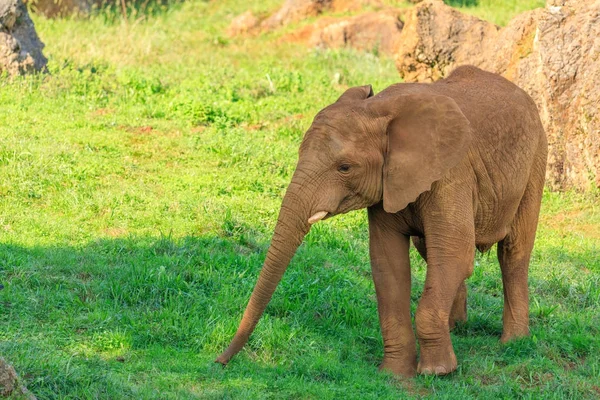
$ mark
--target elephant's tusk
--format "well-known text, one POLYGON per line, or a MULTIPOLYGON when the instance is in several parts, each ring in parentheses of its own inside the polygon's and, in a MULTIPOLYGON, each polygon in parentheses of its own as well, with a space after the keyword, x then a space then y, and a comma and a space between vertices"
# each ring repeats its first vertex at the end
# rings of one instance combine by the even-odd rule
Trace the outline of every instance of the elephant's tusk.
POLYGON ((327 211, 322 211, 318 212, 309 218, 308 221, 309 224, 313 224, 319 221, 325 217, 328 213, 327 211))

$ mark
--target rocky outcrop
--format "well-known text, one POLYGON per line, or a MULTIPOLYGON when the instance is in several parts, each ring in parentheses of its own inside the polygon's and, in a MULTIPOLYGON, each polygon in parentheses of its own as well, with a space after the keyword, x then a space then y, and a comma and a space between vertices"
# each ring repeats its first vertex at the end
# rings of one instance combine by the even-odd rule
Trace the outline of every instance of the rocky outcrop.
POLYGON ((280 9, 262 21, 250 11, 244 13, 234 18, 227 29, 227 35, 231 37, 246 34, 254 34, 259 32, 272 30, 287 24, 300 21, 306 18, 317 16, 325 12, 345 12, 371 8, 376 10, 350 17, 324 17, 287 35, 279 40, 283 42, 289 41, 306 43, 312 47, 323 48, 339 48, 348 47, 360 50, 393 55, 398 45, 398 41, 403 25, 399 17, 406 11, 397 9, 385 8, 379 0, 287 0, 280 9))
POLYGON ((340 48, 347 47, 359 50, 392 55, 397 47, 403 25, 400 19, 401 10, 389 9, 382 11, 365 13, 353 17, 331 18, 324 18, 313 24, 303 28, 283 38, 284 41, 292 40, 306 42, 312 47, 323 48, 340 48))
POLYGON ((274 30, 288 24, 301 21, 305 19, 317 16, 325 12, 331 12, 335 13, 360 10, 366 8, 379 8, 383 6, 380 0, 286 0, 280 9, 261 21, 249 11, 233 19, 227 31, 229 36, 235 36, 240 34, 274 30))
POLYGON ((44 45, 40 40, 37 34, 33 23, 22 0, 0 0, 0 73, 5 71, 10 75, 14 75, 43 70, 46 66, 47 60, 42 53, 44 45))
POLYGON ((327 9, 331 8, 333 1, 331 0, 286 0, 282 7, 277 11, 262 22, 261 25, 263 28, 268 30, 275 29, 293 22, 299 21, 305 18, 317 16, 327 9))
POLYGON ((36 398, 22 385, 14 368, 10 365, 0 356, 0 397, 23 398, 29 400, 35 400, 36 398))
POLYGON ((426 0, 415 7, 406 20, 395 57, 399 72, 405 81, 431 81, 445 76, 459 64, 472 64, 503 75, 527 91, 536 102, 549 139, 549 153, 547 182, 552 188, 559 189, 573 187, 585 190, 592 185, 600 188, 600 0, 548 0, 546 7, 521 14, 502 29, 488 22, 462 14, 438 1, 426 0))
POLYGON ((313 17, 327 11, 335 12, 356 11, 368 6, 373 6, 377 7, 381 6, 380 0, 286 0, 282 7, 272 15, 262 22, 261 26, 265 29, 270 30, 294 22, 300 21, 306 18, 313 17))
POLYGON ((480 64, 483 58, 484 48, 488 39, 496 36, 499 28, 495 25, 472 16, 466 15, 453 8, 446 5, 440 0, 429 0, 417 5, 407 16, 396 54, 396 63, 401 76, 406 81, 431 81, 436 80, 448 74, 457 65, 465 63, 480 64))

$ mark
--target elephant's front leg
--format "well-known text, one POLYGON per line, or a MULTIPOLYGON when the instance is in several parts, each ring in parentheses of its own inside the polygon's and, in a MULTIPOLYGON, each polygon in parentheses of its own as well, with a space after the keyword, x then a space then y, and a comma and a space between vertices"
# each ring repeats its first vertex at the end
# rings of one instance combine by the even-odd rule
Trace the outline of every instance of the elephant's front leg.
POLYGON ((384 358, 380 368, 398 374, 406 376, 413 376, 416 371, 416 342, 411 323, 410 308, 411 278, 409 255, 409 237, 398 232, 391 224, 393 217, 376 206, 369 209, 370 252, 372 271, 377 297, 380 323, 384 344, 384 358))
POLYGON ((440 223, 435 225, 435 230, 428 232, 426 225, 427 261, 427 272, 423 294, 418 306, 415 318, 417 334, 420 345, 420 360, 418 366, 418 373, 443 375, 454 371, 458 365, 453 349, 449 333, 449 323, 450 317, 455 311, 453 305, 458 294, 463 295, 464 281, 473 271, 474 248, 474 228, 468 224, 462 225, 458 222, 453 224, 440 223))

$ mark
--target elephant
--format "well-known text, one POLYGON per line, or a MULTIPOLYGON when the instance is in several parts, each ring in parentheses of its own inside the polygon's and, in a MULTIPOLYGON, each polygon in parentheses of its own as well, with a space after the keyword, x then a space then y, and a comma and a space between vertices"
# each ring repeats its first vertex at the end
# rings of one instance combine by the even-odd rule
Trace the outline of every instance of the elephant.
POLYGON ((262 268, 236 333, 229 346, 215 361, 225 365, 244 346, 262 315, 297 248, 313 224, 342 213, 365 208, 368 214, 370 260, 385 355, 379 368, 403 376, 419 374, 444 375, 456 370, 457 362, 449 332, 455 322, 466 319, 466 279, 473 273, 475 252, 488 250, 496 243, 502 278, 504 300, 502 342, 529 335, 528 269, 535 238, 545 179, 548 144, 536 105, 527 93, 501 76, 470 66, 460 66, 445 78, 433 83, 400 83, 392 85, 375 95, 370 85, 349 88, 332 104, 318 112, 301 142, 297 165, 283 199, 273 236, 262 268), (411 273, 409 255, 410 237, 427 264, 424 288, 414 316, 420 352, 419 362, 410 311, 411 273))

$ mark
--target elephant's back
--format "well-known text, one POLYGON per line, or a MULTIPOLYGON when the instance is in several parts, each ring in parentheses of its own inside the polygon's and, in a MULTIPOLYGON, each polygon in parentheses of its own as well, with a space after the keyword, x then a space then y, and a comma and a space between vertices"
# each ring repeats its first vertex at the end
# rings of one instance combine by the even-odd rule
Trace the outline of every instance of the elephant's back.
POLYGON ((462 66, 453 71, 447 78, 430 85, 433 92, 453 98, 472 125, 474 135, 478 142, 487 147, 492 146, 500 150, 505 147, 510 153, 512 148, 516 152, 537 148, 540 141, 545 141, 545 134, 536 105, 530 96, 523 90, 516 85, 500 75, 484 71, 473 66, 462 66), (516 148, 512 145, 523 141, 526 148, 516 148))
POLYGON ((436 93, 452 97, 470 122, 474 136, 467 163, 478 185, 474 193, 476 210, 475 222, 479 244, 495 243, 506 235, 528 184, 531 179, 533 169, 539 169, 539 159, 544 157, 544 166, 547 147, 545 134, 536 105, 527 93, 506 79, 496 74, 486 72, 474 67, 460 67, 445 79, 432 85, 436 93))

